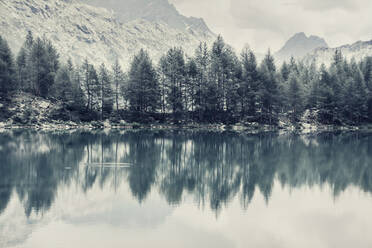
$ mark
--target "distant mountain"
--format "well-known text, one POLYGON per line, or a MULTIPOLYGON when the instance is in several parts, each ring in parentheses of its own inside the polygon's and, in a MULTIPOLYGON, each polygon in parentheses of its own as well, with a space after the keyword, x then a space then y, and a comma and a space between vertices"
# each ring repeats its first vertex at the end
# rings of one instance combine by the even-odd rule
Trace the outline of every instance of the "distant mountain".
POLYGON ((369 41, 358 41, 353 44, 349 45, 344 45, 339 47, 333 48, 319 48, 308 54, 304 58, 305 62, 309 62, 315 61, 317 65, 321 65, 323 63, 326 65, 332 64, 331 63, 336 50, 342 51, 343 56, 349 60, 353 58, 357 61, 359 61, 364 58, 368 56, 372 56, 372 40, 369 41))
MULTIPOLYGON (((127 66, 132 56, 142 48, 147 49, 154 60, 158 60, 163 53, 173 46, 182 46, 187 54, 192 54, 200 42, 204 41, 209 44, 215 39, 215 35, 208 29, 202 20, 194 18, 187 18, 179 14, 176 9, 165 0, 150 1, 146 0, 125 0, 132 3, 128 12, 120 12, 118 7, 112 6, 115 11, 90 5, 81 1, 87 2, 91 0, 0 0, 0 33, 9 43, 14 52, 18 52, 28 31, 32 31, 35 36, 44 36, 52 41, 64 59, 71 57, 75 63, 80 63, 86 58, 97 65, 103 62, 110 66, 117 57, 123 66, 127 66), (174 18, 177 22, 172 19, 167 21, 166 16, 174 18), (162 22, 161 16, 155 13, 164 13, 162 22)), ((101 1, 109 6, 117 1, 111 0, 101 1)))
POLYGON ((143 19, 152 22, 163 23, 173 28, 176 28, 185 31, 189 29, 199 32, 212 33, 202 18, 186 17, 180 14, 175 7, 166 0, 80 0, 83 2, 97 6, 113 10, 118 18, 123 22, 127 22, 139 19, 143 19))
POLYGON ((297 59, 301 59, 302 58, 309 53, 313 52, 315 49, 322 48, 328 48, 328 44, 326 43, 324 39, 317 36, 310 36, 308 37, 302 32, 296 34, 288 40, 282 48, 274 55, 276 59, 280 61, 281 62, 289 60, 292 56, 297 59))

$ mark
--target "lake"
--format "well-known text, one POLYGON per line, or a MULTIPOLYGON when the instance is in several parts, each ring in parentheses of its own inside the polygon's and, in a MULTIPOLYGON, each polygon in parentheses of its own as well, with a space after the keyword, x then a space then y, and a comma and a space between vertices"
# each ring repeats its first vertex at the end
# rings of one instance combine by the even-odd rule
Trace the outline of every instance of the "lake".
POLYGON ((6 131, 0 134, 0 247, 45 248, 67 247, 71 248, 132 247, 286 247, 338 247, 372 247, 372 135, 368 133, 349 132, 302 135, 269 133, 255 134, 241 134, 229 132, 187 131, 133 131, 89 132, 85 131, 65 132, 23 131, 6 131))

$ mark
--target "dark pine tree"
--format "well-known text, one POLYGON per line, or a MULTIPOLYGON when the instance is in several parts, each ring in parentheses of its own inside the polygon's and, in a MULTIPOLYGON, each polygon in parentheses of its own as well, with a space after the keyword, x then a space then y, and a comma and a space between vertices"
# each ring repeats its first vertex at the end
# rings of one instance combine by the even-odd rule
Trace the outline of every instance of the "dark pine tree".
POLYGON ((11 91, 16 89, 16 82, 15 77, 16 79, 15 67, 13 55, 10 49, 6 40, 4 40, 0 35, 0 93, 2 94, 6 94, 10 92, 11 91))
POLYGON ((159 108, 160 98, 160 91, 157 73, 154 68, 151 60, 147 52, 141 49, 137 55, 135 55, 130 66, 130 69, 128 77, 128 86, 126 90, 126 97, 129 103, 129 109, 136 114, 135 115, 136 120, 141 121, 147 121, 146 114, 153 113, 159 108))
POLYGON ((241 116, 244 120, 248 116, 248 121, 257 121, 257 104, 259 100, 259 96, 258 91, 260 86, 260 82, 259 71, 258 73, 256 58, 252 50, 248 49, 249 48, 244 48, 241 54, 242 72, 242 79, 238 93, 239 92, 241 107, 241 116))
POLYGON ((266 123, 272 125, 276 125, 278 121, 278 115, 280 103, 279 100, 279 93, 280 95, 278 81, 276 74, 276 69, 273 56, 271 54, 269 50, 263 61, 260 68, 260 71, 262 83, 260 89, 260 100, 261 114, 260 118, 262 123, 266 123))
POLYGON ((114 105, 113 96, 113 91, 111 85, 111 80, 109 76, 109 73, 104 64, 101 64, 99 71, 100 93, 100 98, 101 102, 100 104, 101 120, 103 120, 109 117, 113 110, 113 103, 114 105))
POLYGON ((166 99, 166 103, 173 116, 174 121, 178 122, 182 117, 182 116, 187 110, 186 87, 185 88, 186 74, 186 68, 183 49, 179 48, 171 48, 160 60, 160 72, 161 76, 162 84, 165 88, 164 93, 167 94, 161 98, 166 99))

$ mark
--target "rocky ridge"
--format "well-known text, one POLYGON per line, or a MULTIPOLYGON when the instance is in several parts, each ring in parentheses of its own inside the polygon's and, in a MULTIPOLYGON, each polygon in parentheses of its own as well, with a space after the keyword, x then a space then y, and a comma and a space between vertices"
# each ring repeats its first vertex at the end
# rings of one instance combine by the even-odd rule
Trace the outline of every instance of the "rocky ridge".
POLYGON ((154 60, 158 60, 163 53, 173 46, 182 46, 187 54, 192 54, 199 43, 204 42, 211 43, 215 37, 213 33, 190 27, 184 30, 172 27, 163 22, 152 22, 145 19, 139 19, 131 20, 125 23, 119 20, 113 11, 89 5, 76 0, 0 0, 0 33, 8 42, 13 51, 17 52, 22 45, 28 31, 32 31, 35 36, 44 36, 52 41, 64 60, 71 58, 74 62, 79 64, 87 57, 95 66, 104 63, 111 65, 117 57, 121 64, 126 68, 135 53, 142 48, 147 49, 154 60))

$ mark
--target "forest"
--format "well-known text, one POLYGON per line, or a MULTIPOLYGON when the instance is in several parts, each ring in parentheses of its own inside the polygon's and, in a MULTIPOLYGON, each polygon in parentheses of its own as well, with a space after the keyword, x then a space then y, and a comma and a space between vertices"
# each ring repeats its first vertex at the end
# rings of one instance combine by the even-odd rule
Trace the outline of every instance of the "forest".
POLYGON ((210 48, 206 43, 200 43, 192 57, 187 56, 181 47, 175 47, 168 50, 157 63, 153 62, 148 52, 142 49, 134 56, 126 72, 117 60, 110 65, 101 64, 97 69, 87 58, 81 65, 74 65, 71 59, 62 63, 59 53, 51 41, 45 38, 35 37, 29 31, 22 47, 15 57, 6 40, 0 36, 0 98, 3 103, 10 100, 14 94, 25 93, 61 103, 59 111, 54 117, 66 121, 84 122, 109 120, 113 122, 123 121, 145 123, 219 123, 228 125, 238 123, 255 123, 276 126, 282 116, 295 125, 301 123, 305 111, 313 113, 319 123, 333 125, 364 125, 372 122, 372 57, 367 57, 359 61, 346 59, 339 50, 335 52, 331 65, 318 67, 315 61, 308 63, 292 59, 277 68, 273 55, 268 51, 261 63, 258 62, 254 53, 248 46, 238 54, 219 35, 210 48))

